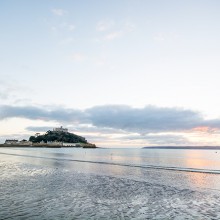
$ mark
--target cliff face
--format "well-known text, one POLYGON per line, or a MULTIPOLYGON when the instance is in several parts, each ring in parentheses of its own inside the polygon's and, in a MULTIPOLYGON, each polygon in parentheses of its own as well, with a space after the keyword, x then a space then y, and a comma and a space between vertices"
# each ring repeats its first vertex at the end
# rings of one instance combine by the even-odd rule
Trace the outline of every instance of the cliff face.
POLYGON ((51 131, 47 131, 44 135, 40 135, 36 137, 32 136, 28 140, 34 143, 40 143, 45 142, 43 143, 54 142, 58 142, 73 143, 77 143, 88 144, 87 140, 83 137, 72 133, 67 132, 51 131))

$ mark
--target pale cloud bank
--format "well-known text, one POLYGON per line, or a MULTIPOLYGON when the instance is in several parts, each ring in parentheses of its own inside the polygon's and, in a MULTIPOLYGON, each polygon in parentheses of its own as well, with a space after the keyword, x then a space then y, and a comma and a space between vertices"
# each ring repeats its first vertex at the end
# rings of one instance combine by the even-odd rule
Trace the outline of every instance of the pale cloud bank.
POLYGON ((62 16, 68 13, 66 12, 68 11, 64 11, 66 10, 56 8, 55 10, 55 8, 51 10, 53 14, 58 16, 62 16))
POLYGON ((82 112, 78 110, 66 109, 55 108, 51 109, 46 109, 42 107, 28 106, 9 106, 5 105, 0 107, 0 119, 12 118, 16 117, 17 118, 24 118, 33 120, 54 121, 62 122, 65 121, 71 121, 72 123, 76 123, 82 121, 82 112))
POLYGON ((75 25, 71 23, 64 22, 60 24, 54 24, 51 28, 50 26, 51 31, 56 32, 61 32, 59 33, 64 32, 65 32, 67 31, 71 33, 74 31, 75 31, 76 27, 75 25))
POLYGON ((126 21, 128 22, 122 22, 117 23, 113 21, 101 21, 97 23, 96 30, 99 32, 104 32, 104 40, 109 41, 117 39, 122 37, 129 33, 134 31, 135 30, 135 26, 133 23, 126 21))
POLYGON ((220 119, 205 120, 199 112, 177 108, 164 108, 153 106, 147 106, 144 108, 135 108, 123 105, 113 105, 97 106, 83 110, 60 108, 25 106, 14 106, 2 105, 0 108, 0 120, 16 117, 19 118, 24 118, 34 120, 53 121, 61 123, 72 124, 72 125, 89 124, 98 128, 104 128, 115 129, 128 132, 134 132, 139 134, 143 134, 167 132, 210 132, 208 131, 217 132, 220 128, 220 119))

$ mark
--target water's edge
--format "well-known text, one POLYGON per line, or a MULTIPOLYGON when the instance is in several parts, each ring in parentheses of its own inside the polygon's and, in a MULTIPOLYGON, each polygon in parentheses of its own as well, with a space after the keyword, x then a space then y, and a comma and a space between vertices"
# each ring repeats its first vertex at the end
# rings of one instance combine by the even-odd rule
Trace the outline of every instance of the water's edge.
POLYGON ((100 161, 84 160, 65 158, 48 157, 44 156, 38 156, 21 154, 5 153, 0 152, 0 154, 9 156, 24 157, 35 158, 52 160, 57 161, 64 161, 86 163, 96 164, 107 165, 119 166, 126 167, 138 168, 147 169, 157 169, 164 170, 177 171, 188 172, 205 173, 216 174, 220 174, 220 170, 202 169, 194 168, 178 167, 164 166, 146 165, 134 164, 122 163, 108 162, 100 161))

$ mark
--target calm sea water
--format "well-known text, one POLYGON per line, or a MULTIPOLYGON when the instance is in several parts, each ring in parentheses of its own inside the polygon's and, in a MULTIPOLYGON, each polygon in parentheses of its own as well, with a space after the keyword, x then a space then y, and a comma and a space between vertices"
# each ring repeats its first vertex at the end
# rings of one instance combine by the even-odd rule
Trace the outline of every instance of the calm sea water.
POLYGON ((20 160, 24 161, 21 157, 30 162, 37 163, 41 158, 40 162, 51 160, 58 163, 66 162, 70 162, 69 166, 71 169, 71 162, 99 164, 106 165, 110 165, 125 166, 145 168, 160 169, 170 169, 177 170, 213 173, 220 173, 220 150, 206 150, 172 149, 107 149, 99 148, 95 149, 67 148, 20 148, 0 148, 0 154, 3 158, 9 156, 14 159, 20 160))
POLYGON ((0 184, 0 219, 125 219, 220 219, 220 151, 216 150, 150 149, 88 149, 66 148, 0 148, 0 169, 1 173, 0 184))
POLYGON ((107 149, 101 148, 93 149, 71 148, 0 148, 0 158, 14 162, 21 162, 25 164, 56 168, 62 168, 79 172, 96 174, 100 175, 114 176, 146 181, 154 183, 159 181, 164 184, 170 185, 174 184, 174 178, 176 186, 187 185, 191 188, 196 187, 203 188, 216 189, 220 190, 220 151, 216 150, 200 150, 178 149, 107 149), (149 171, 154 175, 151 179, 149 175, 149 171))

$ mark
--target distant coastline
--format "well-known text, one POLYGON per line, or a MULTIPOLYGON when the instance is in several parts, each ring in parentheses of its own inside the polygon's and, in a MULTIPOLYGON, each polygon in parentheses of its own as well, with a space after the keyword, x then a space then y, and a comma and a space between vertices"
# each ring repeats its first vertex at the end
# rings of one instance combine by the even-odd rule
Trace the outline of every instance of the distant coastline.
POLYGON ((220 146, 150 146, 148 147, 144 147, 141 149, 185 149, 200 150, 220 150, 220 146))

